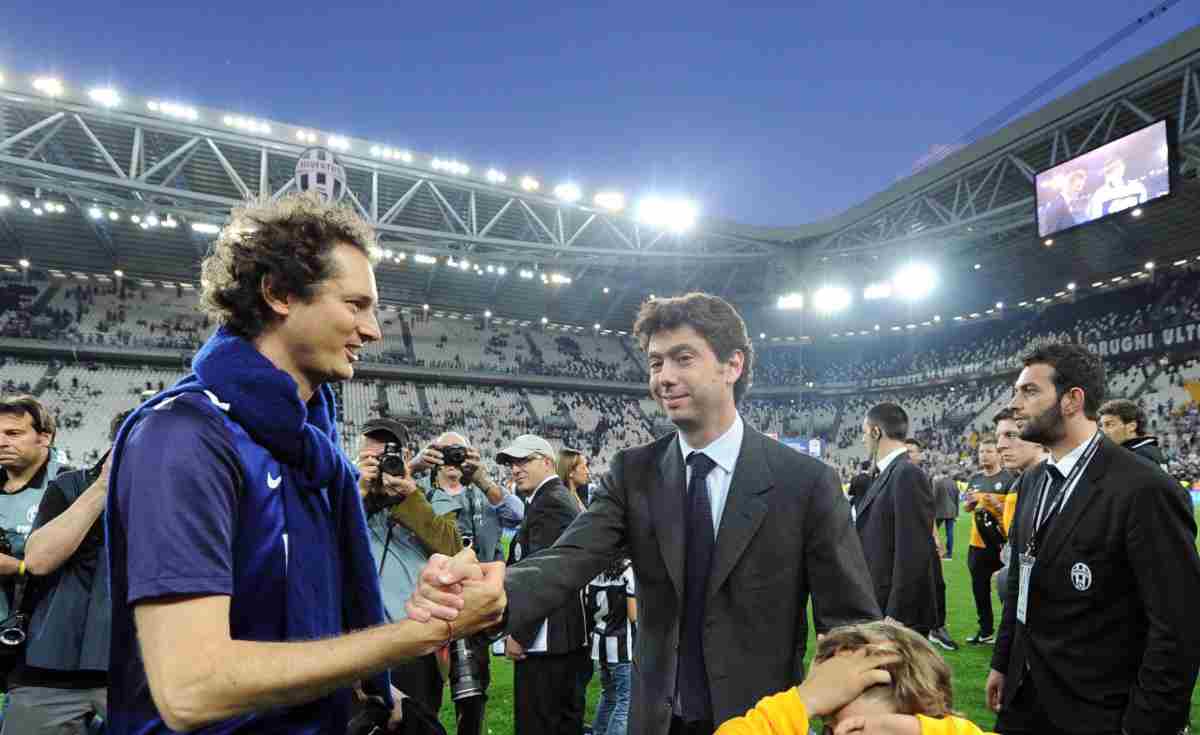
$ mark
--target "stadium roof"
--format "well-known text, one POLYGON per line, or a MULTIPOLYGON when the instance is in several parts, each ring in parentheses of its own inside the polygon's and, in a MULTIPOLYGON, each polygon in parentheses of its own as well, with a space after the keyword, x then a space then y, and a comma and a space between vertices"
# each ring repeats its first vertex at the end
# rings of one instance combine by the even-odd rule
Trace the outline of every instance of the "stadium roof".
MULTIPOLYGON (((380 268, 380 289, 388 302, 415 304, 429 302, 516 317, 625 327, 634 308, 650 294, 704 288, 745 304, 769 305, 780 292, 836 282, 855 288, 906 261, 928 258, 952 287, 922 309, 944 313, 976 310, 995 300, 1014 302, 1058 291, 1067 283, 1135 269, 1151 257, 1166 260, 1193 248, 1188 237, 1200 229, 1200 192, 1194 180, 1200 155, 1200 30, 1195 28, 829 220, 793 228, 762 228, 702 218, 688 235, 644 225, 628 212, 613 212, 591 201, 568 202, 554 196, 547 181, 535 192, 522 187, 522 172, 508 172, 504 181, 484 169, 463 173, 462 164, 373 141, 164 100, 133 97, 124 90, 79 90, 68 81, 34 80, 5 69, 0 80, 0 190, 13 204, 0 212, 0 263, 28 257, 41 267, 96 273, 118 270, 156 280, 195 282, 211 235, 192 229, 221 222, 231 207, 248 195, 287 192, 301 151, 316 143, 336 149, 346 164, 352 203, 376 226, 392 260, 380 268), (1064 234, 1048 249, 1035 234, 1032 173, 1167 115, 1177 126, 1184 176, 1180 191, 1138 220, 1112 219, 1064 234), (63 204, 64 212, 33 213, 38 204, 63 204), (418 254, 439 259, 435 266, 415 262, 418 254)), ((856 303, 845 320, 874 321, 890 307, 856 303)))

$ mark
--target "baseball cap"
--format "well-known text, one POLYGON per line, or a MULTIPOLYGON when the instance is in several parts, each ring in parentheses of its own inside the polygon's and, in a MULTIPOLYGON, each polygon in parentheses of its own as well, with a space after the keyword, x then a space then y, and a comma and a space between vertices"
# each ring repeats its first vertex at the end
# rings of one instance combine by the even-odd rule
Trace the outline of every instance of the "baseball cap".
POLYGON ((370 435, 378 433, 384 433, 389 436, 389 440, 401 444, 407 443, 409 437, 409 433, 406 427, 398 421, 388 418, 381 417, 368 420, 363 426, 361 434, 366 435, 370 435))
POLYGON ((524 459, 534 454, 541 454, 556 463, 557 455, 550 443, 541 437, 529 433, 515 438, 509 446, 499 452, 497 456, 497 462, 504 464, 509 464, 518 459, 524 459))

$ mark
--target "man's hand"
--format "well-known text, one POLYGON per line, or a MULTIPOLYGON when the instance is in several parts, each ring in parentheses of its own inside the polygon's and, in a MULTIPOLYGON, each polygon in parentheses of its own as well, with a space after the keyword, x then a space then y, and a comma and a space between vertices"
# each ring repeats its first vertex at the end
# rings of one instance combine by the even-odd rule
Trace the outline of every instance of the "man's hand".
POLYGON ((970 492, 964 495, 964 507, 966 511, 974 511, 979 501, 978 493, 970 492))
POLYGON ((1003 697, 1006 675, 995 670, 990 669, 986 684, 986 698, 988 707, 994 712, 1000 712, 1003 697))
POLYGON ((472 446, 467 449, 467 457, 463 464, 462 468, 463 474, 471 479, 471 482, 482 489, 486 489, 491 483, 491 479, 482 463, 479 451, 472 446))
POLYGON ((421 453, 411 460, 408 465, 411 475, 416 475, 428 471, 436 471, 436 468, 444 464, 444 459, 441 451, 431 445, 422 449, 421 453))
POLYGON ((101 467, 100 474, 94 482, 92 487, 100 487, 106 495, 108 488, 112 458, 112 453, 110 451, 101 467))
POLYGON ((508 636, 505 640, 505 656, 514 662, 522 660, 527 657, 525 650, 512 636, 508 636))
POLYGON ((375 488, 380 476, 379 469, 379 461, 377 456, 372 454, 364 454, 360 452, 356 460, 356 465, 360 472, 359 488, 361 493, 365 495, 370 492, 375 488))
POLYGON ((833 731, 834 735, 920 735, 920 723, 916 716, 893 714, 843 717, 833 731))
POLYGON ((454 623, 465 605, 463 582, 470 580, 483 580, 483 571, 472 549, 466 548, 453 557, 437 554, 432 555, 420 575, 417 586, 406 605, 407 616, 418 622, 429 622, 433 617, 454 623))
POLYGON ((810 717, 827 717, 858 697, 867 689, 873 686, 891 683, 891 675, 880 667, 901 661, 899 655, 892 651, 861 649, 857 651, 836 655, 812 667, 806 679, 797 689, 810 717))

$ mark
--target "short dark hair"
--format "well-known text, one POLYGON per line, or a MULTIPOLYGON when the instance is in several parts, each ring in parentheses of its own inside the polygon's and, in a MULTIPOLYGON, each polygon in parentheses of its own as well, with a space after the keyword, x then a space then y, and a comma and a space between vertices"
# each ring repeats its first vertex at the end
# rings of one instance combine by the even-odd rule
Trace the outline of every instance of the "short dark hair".
POLYGON ((1005 407, 995 414, 992 420, 994 425, 998 425, 1001 421, 1010 420, 1016 421, 1017 417, 1017 411, 1011 407, 1005 407))
POLYGON ((1139 435, 1147 429, 1147 418, 1144 410, 1131 400, 1125 399, 1114 399, 1104 403, 1099 410, 1099 416, 1110 415, 1120 419, 1122 423, 1136 423, 1139 435))
POLYGON ((911 437, 905 439, 904 444, 915 447, 919 450, 923 450, 924 448, 922 443, 918 439, 911 437))
POLYGON ((114 417, 110 423, 110 428, 109 441, 114 443, 121 427, 129 415, 133 413, 133 409, 120 412, 114 417))
POLYGON ((866 418, 869 423, 879 428, 887 438, 895 440, 904 440, 907 436, 909 425, 909 417, 902 407, 894 403, 884 402, 871 407, 866 414, 866 418))
POLYGON ((323 202, 311 193, 271 201, 251 203, 233 210, 230 222, 225 226, 202 263, 201 308, 236 335, 249 339, 259 337, 277 318, 261 295, 265 279, 278 296, 295 296, 308 303, 316 294, 318 283, 338 275, 331 254, 338 244, 347 243, 371 258, 376 242, 374 232, 355 212, 343 206, 323 202))
POLYGON ((1098 418, 1098 411, 1104 400, 1106 387, 1106 375, 1104 366, 1100 358, 1089 351, 1085 346, 1076 344, 1054 344, 1038 347, 1023 357, 1023 363, 1026 367, 1043 363, 1054 370, 1053 381, 1058 399, 1070 389, 1079 388, 1084 392, 1084 413, 1087 418, 1094 421, 1098 418))
POLYGON ((737 350, 743 353, 744 361, 742 374, 734 386, 734 400, 738 403, 751 387, 755 353, 744 321, 732 305, 720 297, 700 292, 693 292, 678 297, 651 299, 642 304, 633 327, 633 332, 638 338, 643 351, 647 350, 651 337, 658 332, 689 326, 702 336, 720 360, 727 362, 737 350))
POLYGON ((977 443, 977 446, 981 446, 985 444, 990 444, 995 445, 998 443, 995 435, 991 433, 984 433, 979 436, 977 443))
POLYGON ((56 423, 52 414, 35 398, 31 395, 26 394, 0 398, 0 415, 29 416, 34 430, 40 434, 49 434, 53 437, 56 432, 56 423))

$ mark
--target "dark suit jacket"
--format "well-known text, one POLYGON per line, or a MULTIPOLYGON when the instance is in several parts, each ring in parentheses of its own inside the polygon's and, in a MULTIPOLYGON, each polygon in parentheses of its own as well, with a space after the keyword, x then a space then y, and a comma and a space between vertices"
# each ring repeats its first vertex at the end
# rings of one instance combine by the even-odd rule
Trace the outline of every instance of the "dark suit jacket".
MULTIPOLYGON (((512 564, 551 547, 580 513, 575 497, 558 477, 549 480, 537 490, 527 508, 521 525, 511 542, 508 563, 512 564)), ((574 651, 590 643, 590 629, 587 625, 583 594, 586 582, 572 595, 568 595, 561 605, 536 620, 527 620, 508 631, 527 650, 536 638, 544 618, 548 624, 546 654, 562 654, 574 651)))
POLYGON ((1030 536, 1038 498, 1046 470, 1044 464, 1021 477, 1017 510, 1009 536, 1014 551, 1009 569, 1003 614, 991 667, 1006 674, 1003 706, 1010 706, 1023 676, 1031 675, 1040 701, 1055 724, 1068 732, 1124 732, 1135 735, 1178 731, 1200 666, 1200 627, 1196 623, 1200 600, 1200 559, 1195 548, 1196 523, 1167 474, 1105 438, 1067 503, 1042 536, 1030 585, 1026 624, 1016 621, 1020 561, 1030 536))
POLYGON ((857 501, 856 527, 873 583, 875 598, 883 614, 919 631, 928 632, 937 625, 935 563, 940 565, 932 535, 934 520, 934 495, 928 476, 904 455, 900 455, 881 472, 865 495, 857 501))
MULTIPOLYGON (((820 633, 834 626, 880 618, 859 541, 850 526, 849 510, 833 469, 747 427, 718 531, 708 591, 704 647, 715 722, 744 714, 761 698, 801 682, 807 636, 806 607, 811 592, 815 624, 820 633)), ((639 629, 634 652, 630 732, 642 735, 667 735, 670 726, 675 690, 685 567, 685 468, 675 434, 616 454, 589 507, 551 549, 508 570, 507 583, 509 627, 527 625, 563 603, 621 553, 632 559, 639 596, 639 629)))

